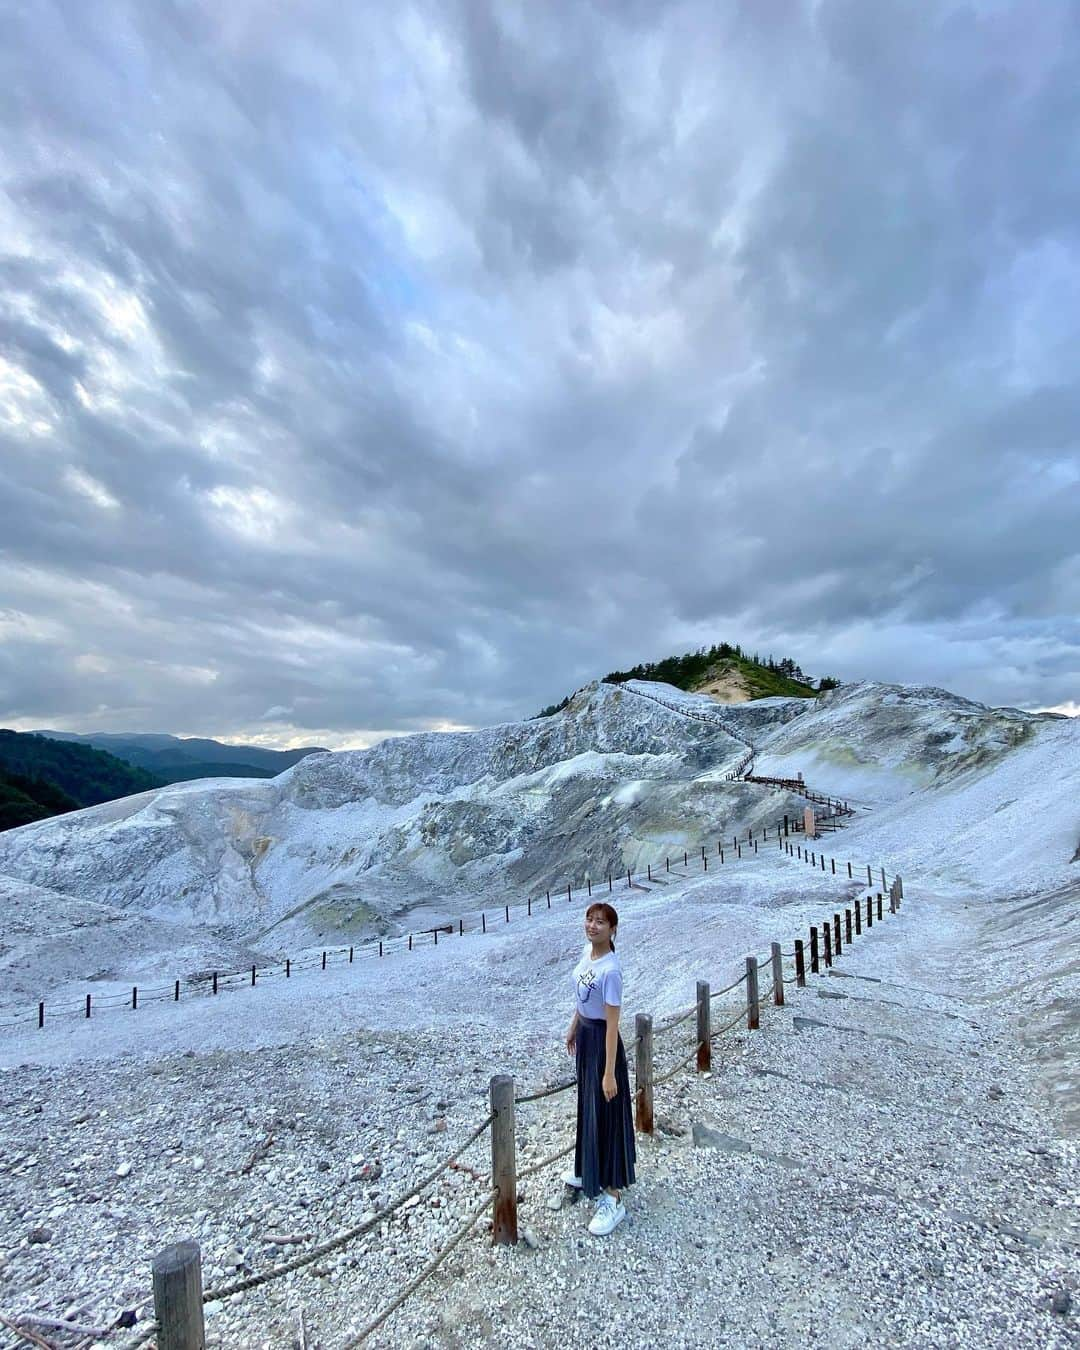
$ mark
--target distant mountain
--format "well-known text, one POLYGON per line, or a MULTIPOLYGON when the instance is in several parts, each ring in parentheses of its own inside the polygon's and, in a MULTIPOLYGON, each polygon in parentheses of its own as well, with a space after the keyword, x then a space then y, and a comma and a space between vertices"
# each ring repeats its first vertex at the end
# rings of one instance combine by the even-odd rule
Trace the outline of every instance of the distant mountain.
POLYGON ((212 777, 268 778, 274 777, 320 747, 311 747, 280 751, 245 745, 230 745, 207 738, 182 738, 158 733, 78 733, 42 730, 35 734, 56 740, 86 744, 105 751, 129 764, 146 770, 165 783, 212 777))
POLYGON ((4 829, 163 786, 163 780, 112 755, 86 745, 54 740, 39 734, 0 729, 0 828, 4 829))
MULTIPOLYGON (((631 679, 669 684, 686 691, 707 693, 723 702, 740 702, 769 697, 791 697, 814 698, 821 692, 837 687, 838 681, 830 677, 821 678, 816 688, 792 658, 776 660, 771 656, 749 655, 737 644, 733 645, 725 642, 654 662, 641 663, 628 670, 611 672, 603 678, 606 683, 622 683, 631 679)), ((548 716, 565 708, 569 702, 569 697, 545 709, 536 716, 548 716)))

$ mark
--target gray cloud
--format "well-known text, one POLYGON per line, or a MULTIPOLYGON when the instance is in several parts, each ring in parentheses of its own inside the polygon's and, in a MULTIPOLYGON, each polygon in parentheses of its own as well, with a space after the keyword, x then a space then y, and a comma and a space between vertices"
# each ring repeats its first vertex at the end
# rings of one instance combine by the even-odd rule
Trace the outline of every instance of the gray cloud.
POLYGON ((254 4, 145 6, 115 2, 94 10, 63 2, 18 8, 0 58, 0 721, 352 742, 420 727, 518 718, 608 668, 726 636, 844 676, 931 680, 992 701, 1039 705, 1076 700, 1080 679, 1080 394, 1073 362, 1080 325, 1080 150, 1075 136, 1080 40, 1073 6, 808 4, 804 7, 586 4, 512 14, 502 6, 421 4, 372 17, 319 3, 272 16, 254 4))

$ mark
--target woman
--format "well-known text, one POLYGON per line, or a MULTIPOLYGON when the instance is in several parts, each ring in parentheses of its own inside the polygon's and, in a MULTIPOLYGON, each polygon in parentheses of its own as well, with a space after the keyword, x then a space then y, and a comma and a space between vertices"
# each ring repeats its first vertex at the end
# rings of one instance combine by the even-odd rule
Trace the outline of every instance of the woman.
POLYGON ((610 1233, 627 1215, 619 1193, 635 1181, 635 1146, 626 1055, 618 1029, 622 997, 622 972, 613 944, 619 918, 612 905, 597 902, 588 907, 584 921, 588 944, 573 974, 577 1004, 566 1037, 567 1052, 576 1058, 577 1084, 577 1131, 574 1170, 564 1176, 564 1181, 598 1202, 588 1230, 599 1237, 610 1233))

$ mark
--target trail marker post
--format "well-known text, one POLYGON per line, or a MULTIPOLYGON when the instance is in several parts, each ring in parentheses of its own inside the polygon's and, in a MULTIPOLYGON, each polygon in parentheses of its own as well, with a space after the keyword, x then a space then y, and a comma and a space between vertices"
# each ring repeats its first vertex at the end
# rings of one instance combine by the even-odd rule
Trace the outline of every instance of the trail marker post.
POLYGON ((746 956, 747 990, 747 1025, 749 1030, 759 1029, 759 1013, 758 970, 756 956, 746 956))
POLYGON ((697 1033, 697 1072, 706 1072, 711 1069, 710 986, 708 982, 698 981, 696 986, 697 1002, 696 1027, 697 1033))
POLYGON ((492 1182, 495 1188, 493 1222, 493 1241, 495 1245, 515 1245, 518 1239, 515 1131, 514 1120, 514 1080, 511 1075, 501 1074, 490 1079, 490 1102, 493 1119, 491 1127, 492 1169, 492 1182))
POLYGON ((653 1091, 653 1040, 652 1019, 649 1014, 638 1013, 635 1018, 636 1048, 635 1079, 635 1126, 638 1132, 650 1135, 654 1134, 653 1091))

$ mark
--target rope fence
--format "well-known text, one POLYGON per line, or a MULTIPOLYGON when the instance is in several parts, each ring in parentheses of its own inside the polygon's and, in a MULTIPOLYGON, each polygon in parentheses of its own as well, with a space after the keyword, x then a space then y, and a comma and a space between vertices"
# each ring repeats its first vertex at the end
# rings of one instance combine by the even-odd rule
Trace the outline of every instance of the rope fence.
MULTIPOLYGON (((162 985, 132 986, 130 993, 85 994, 82 1000, 55 1005, 39 999, 35 1010, 0 1022, 0 1032, 36 1024, 39 1031, 59 1019, 91 1019, 94 1013, 133 1011, 152 1003, 179 1002, 188 997, 215 997, 224 990, 251 987, 269 979, 290 980, 295 974, 385 957, 426 947, 439 947, 440 938, 493 933, 516 917, 533 917, 535 911, 546 912, 565 897, 565 902, 613 893, 615 886, 648 891, 664 874, 692 875, 679 869, 678 853, 667 853, 662 862, 648 863, 644 871, 629 869, 617 877, 609 871, 603 883, 587 878, 523 902, 507 904, 490 916, 486 910, 468 920, 462 917, 420 931, 330 948, 298 958, 287 958, 272 965, 253 965, 242 970, 200 972, 162 985)), ((710 856, 721 863, 759 855, 759 844, 774 838, 784 851, 796 857, 788 840, 805 831, 805 822, 786 815, 774 825, 747 829, 745 840, 734 834, 729 848, 723 839, 715 841, 715 853, 706 845, 681 850, 683 870, 695 865, 703 875, 709 871, 710 856)), ((799 859, 815 857, 797 845, 799 859)), ((853 864, 845 864, 851 879, 853 864)))
MULTIPOLYGON (((495 1075, 489 1084, 491 1112, 445 1157, 376 1214, 290 1260, 206 1291, 202 1289, 200 1248, 192 1241, 177 1243, 159 1252, 152 1263, 154 1318, 125 1348, 132 1350, 157 1336, 160 1349, 199 1350, 204 1338, 203 1304, 248 1291, 308 1266, 379 1227, 452 1167, 487 1131, 491 1132, 492 1163, 490 1176, 476 1178, 486 1183, 486 1191, 428 1263, 395 1294, 387 1305, 344 1343, 355 1350, 393 1315, 422 1284, 431 1277, 492 1205, 492 1233, 495 1244, 512 1245, 518 1241, 518 1184, 575 1152, 571 1143, 518 1170, 516 1159, 515 1107, 554 1096, 576 1086, 576 1078, 517 1096, 511 1075, 495 1075)), ((761 1009, 784 1006, 784 984, 806 985, 802 938, 788 952, 774 941, 769 958, 745 957, 746 973, 720 991, 711 992, 707 982, 698 981, 696 1004, 656 1029, 659 1033, 673 1030, 696 1013, 698 1021, 693 1047, 657 1077, 654 1070, 652 1017, 636 1014, 636 1036, 627 1048, 635 1052, 634 1116, 638 1133, 654 1134, 654 1091, 671 1082, 696 1060, 698 1072, 711 1072, 711 1045, 744 1022, 747 1032, 759 1030, 761 1009), (745 1007, 719 1027, 710 1027, 712 1000, 747 984, 745 1007), (772 990, 758 993, 758 972, 772 967, 772 990), (784 975, 782 962, 793 957, 797 966, 795 976, 784 975)), ((811 973, 819 973, 841 955, 842 945, 833 949, 826 939, 823 959, 819 953, 818 936, 838 932, 841 918, 838 912, 810 928, 811 973)), ((895 877, 889 893, 889 914, 899 912, 903 893, 902 878, 895 877)), ((882 896, 866 897, 867 914, 872 915, 882 896)))

